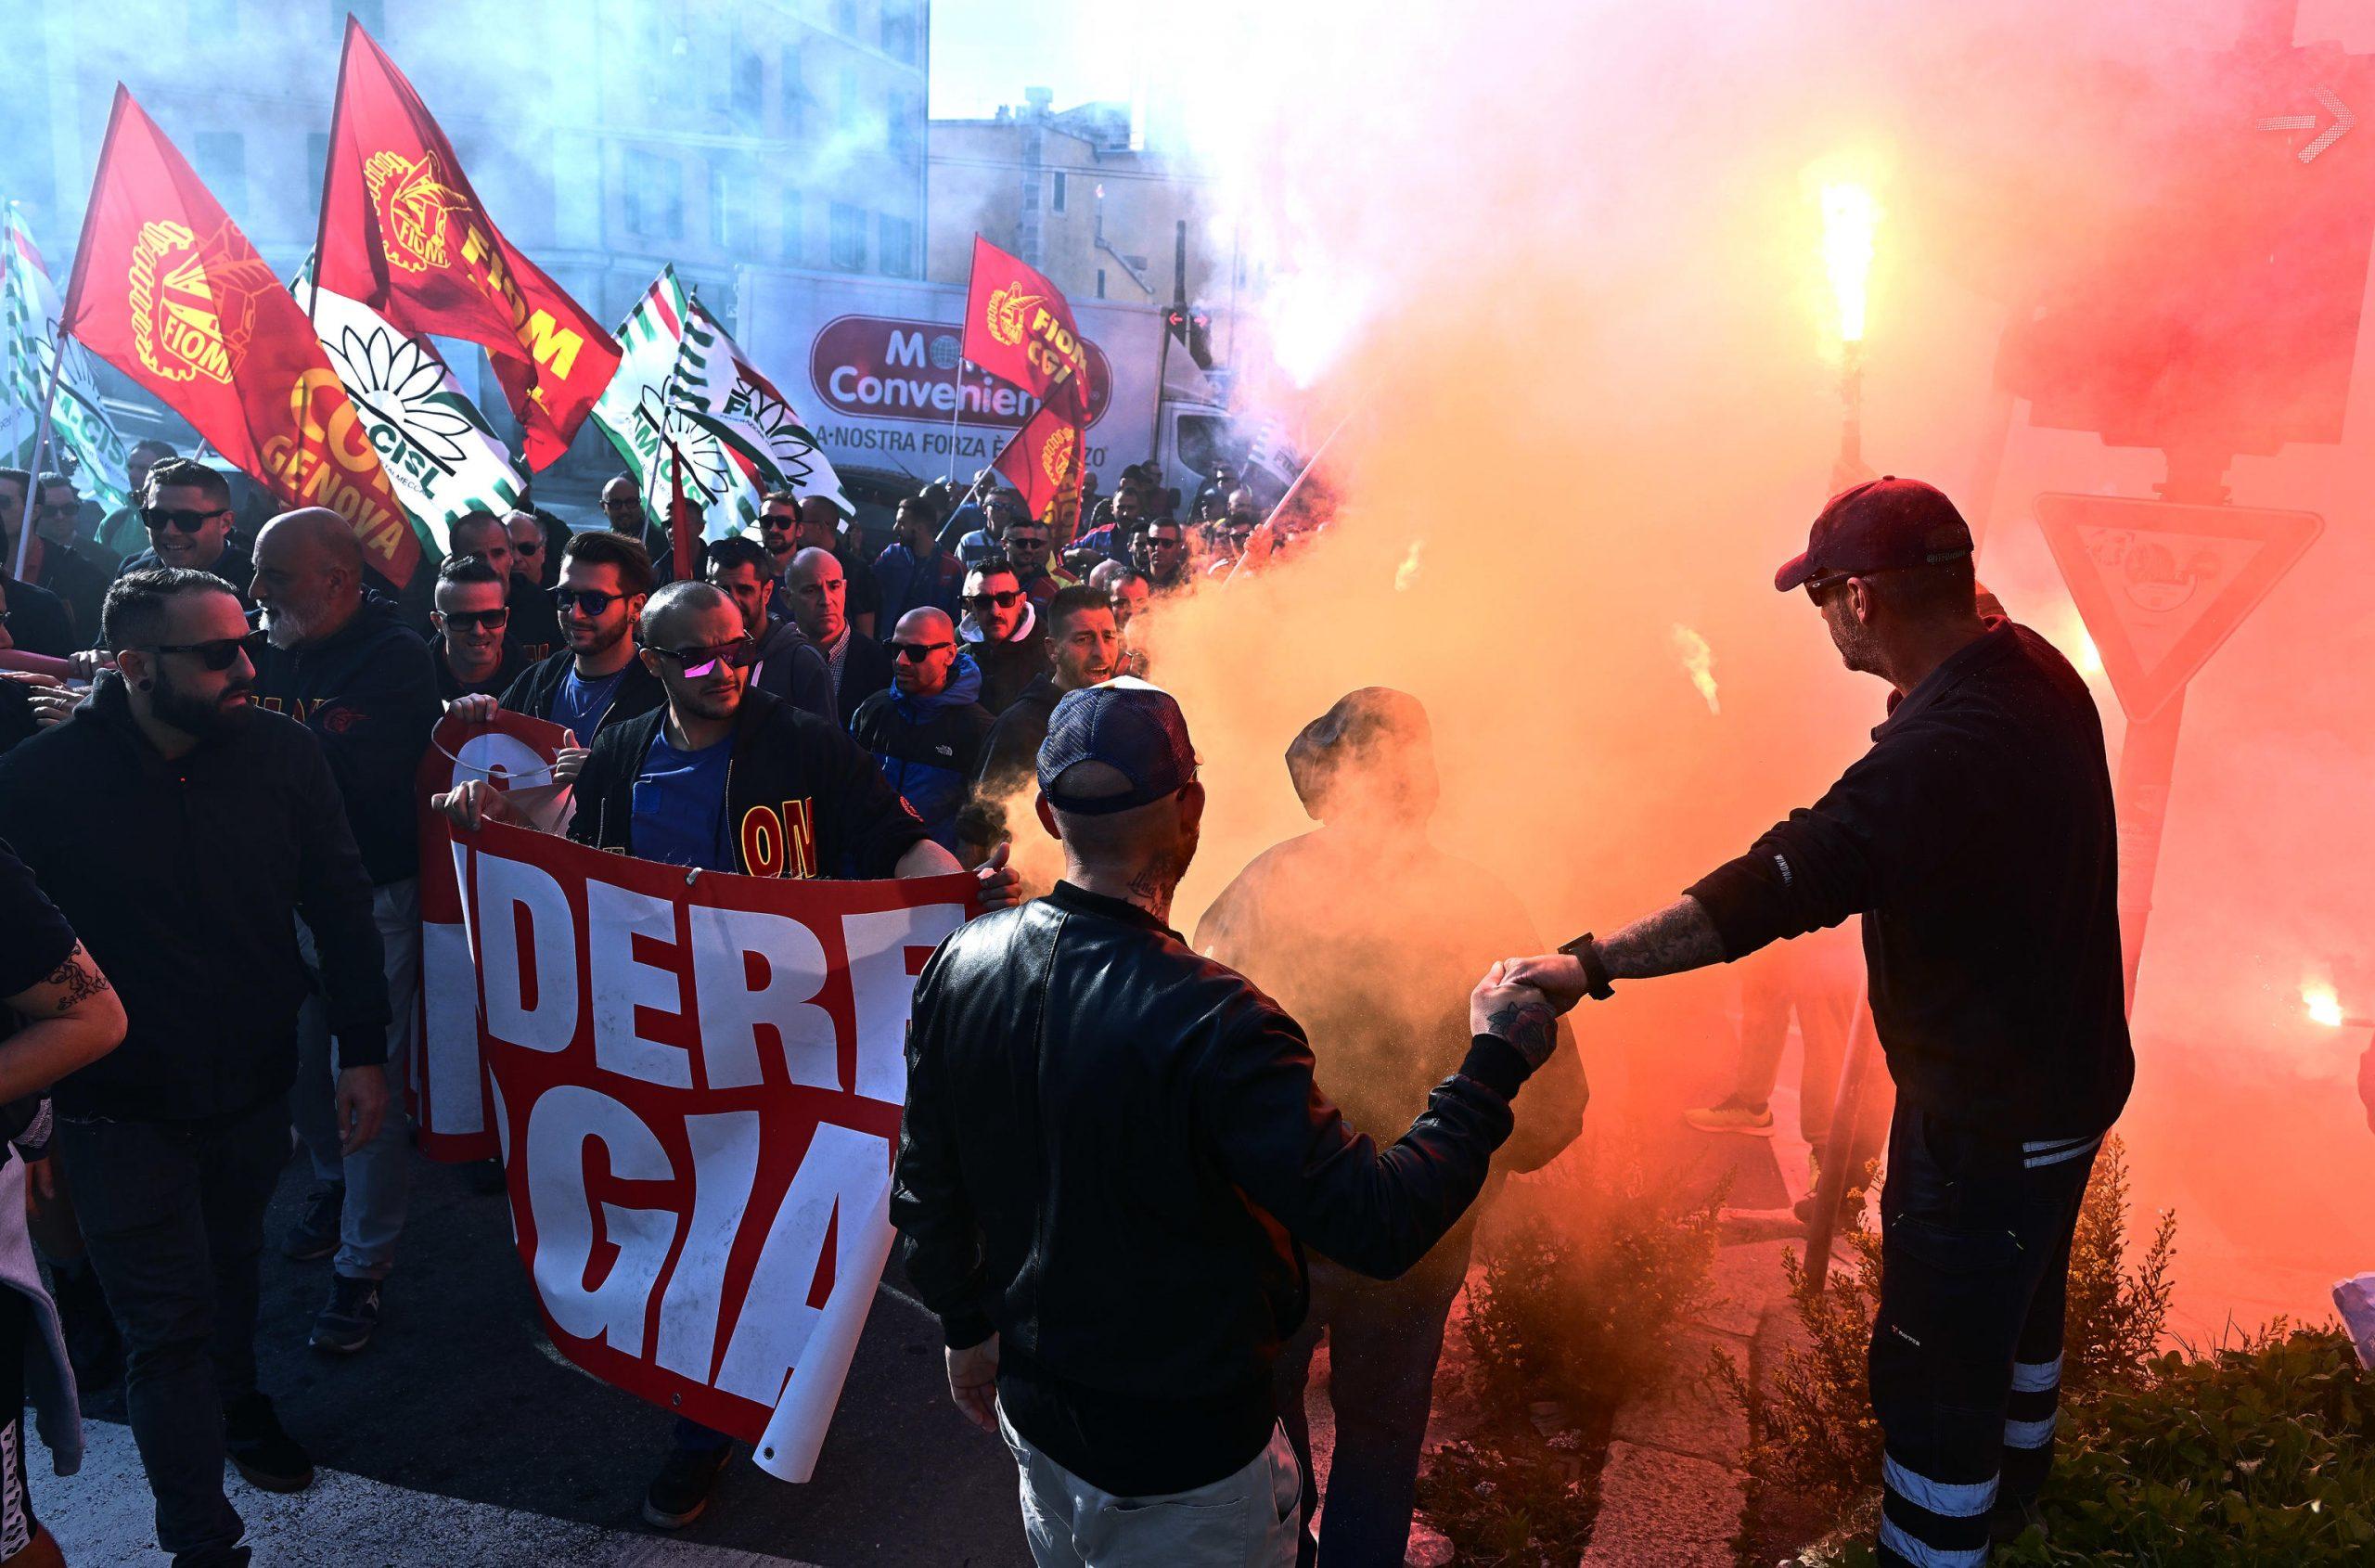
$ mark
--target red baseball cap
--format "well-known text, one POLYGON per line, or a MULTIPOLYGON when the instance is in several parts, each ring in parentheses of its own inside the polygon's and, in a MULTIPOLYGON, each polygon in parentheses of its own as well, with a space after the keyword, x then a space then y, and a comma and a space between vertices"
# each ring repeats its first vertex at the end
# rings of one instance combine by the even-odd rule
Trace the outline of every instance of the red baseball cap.
POLYGON ((1887 475, 1847 489, 1830 498, 1812 524, 1807 548, 1776 572, 1775 585, 1781 592, 1792 591, 1817 577, 1867 573, 1938 564, 1972 555, 1973 543, 1968 524, 1951 501, 1938 489, 1919 481, 1887 475))

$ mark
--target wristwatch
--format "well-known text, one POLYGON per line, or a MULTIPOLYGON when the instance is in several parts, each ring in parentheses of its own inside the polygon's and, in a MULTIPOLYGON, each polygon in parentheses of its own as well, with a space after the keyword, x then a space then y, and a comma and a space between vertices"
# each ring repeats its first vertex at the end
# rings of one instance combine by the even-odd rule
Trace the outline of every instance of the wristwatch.
POLYGON ((1575 958, 1584 969, 1585 994, 1597 1001, 1612 997, 1612 983, 1605 964, 1597 948, 1593 934, 1587 932, 1559 947, 1557 951, 1575 958))

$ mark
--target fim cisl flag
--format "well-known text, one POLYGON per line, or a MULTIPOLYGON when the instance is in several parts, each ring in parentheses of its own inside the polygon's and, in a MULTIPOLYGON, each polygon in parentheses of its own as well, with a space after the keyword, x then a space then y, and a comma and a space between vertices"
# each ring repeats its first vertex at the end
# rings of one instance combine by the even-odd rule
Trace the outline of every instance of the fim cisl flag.
POLYGON ((491 825, 450 842, 476 973, 481 1041, 518 1242, 552 1343, 573 1363, 653 1404, 752 1443, 757 1464, 784 1480, 808 1479, 892 1246, 887 1195, 905 1087, 904 1044, 916 977, 934 945, 963 921, 974 883, 968 875, 859 883, 698 873, 594 850, 552 834, 491 825))
POLYGON ((312 285, 310 265, 289 287, 298 302, 307 309, 325 352, 367 430, 425 552, 435 560, 450 555, 449 532, 454 521, 474 511, 503 513, 516 506, 527 484, 506 447, 458 384, 427 337, 403 332, 362 302, 312 285))
MULTIPOLYGON (((5 375, 5 397, 0 403, 0 450, 19 456, 19 466, 32 466, 39 458, 30 449, 58 351, 60 300, 17 205, 10 202, 0 247, 0 375, 5 375)), ((110 514, 128 505, 127 447, 99 398, 88 353, 70 341, 51 412, 53 446, 73 454, 81 489, 110 514)))
POLYGON ((648 524, 662 539, 670 535, 669 499, 679 474, 684 494, 700 515, 702 537, 712 540, 741 533, 757 520, 761 498, 749 472, 714 430, 693 417, 683 392, 705 383, 709 361, 732 353, 694 309, 689 294, 667 266, 639 300, 615 335, 624 354, 618 370, 594 407, 592 418, 637 479, 648 524))
MULTIPOLYGON (((700 353, 680 352, 674 397, 686 418, 716 436, 746 469, 771 489, 789 489, 803 496, 823 495, 846 518, 855 514, 836 471, 815 438, 777 387, 748 362, 737 344, 696 298, 689 304, 690 318, 707 341, 700 353)), ((687 333, 687 349, 691 349, 694 335, 687 333)))

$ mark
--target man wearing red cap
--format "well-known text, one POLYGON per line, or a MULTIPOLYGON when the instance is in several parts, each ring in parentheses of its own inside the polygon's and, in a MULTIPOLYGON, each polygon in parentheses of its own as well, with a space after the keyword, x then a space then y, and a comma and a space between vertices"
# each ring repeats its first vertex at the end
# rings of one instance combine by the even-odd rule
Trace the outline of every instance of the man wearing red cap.
POLYGON ((2116 832, 2099 717, 2085 684, 2050 645, 2022 626, 1978 613, 1970 530, 1943 493, 1892 475, 1841 492, 1815 521, 1807 549, 1775 576, 1778 590, 1806 589, 1849 669, 1881 676, 1894 689, 1871 747, 1813 807, 1798 810, 1669 906, 1599 941, 1585 933, 1553 954, 1514 961, 1508 976, 1565 1006, 1611 994, 1611 983, 1704 968, 1861 913, 1872 1013, 1898 1091, 1882 1198, 1882 1283, 1870 1356, 1870 1386, 1885 1445, 1881 1562, 1973 1568, 2030 1521, 2051 1459, 2071 1237, 2096 1148, 2125 1102, 2135 1067, 2124 1011, 2116 890, 2116 832))

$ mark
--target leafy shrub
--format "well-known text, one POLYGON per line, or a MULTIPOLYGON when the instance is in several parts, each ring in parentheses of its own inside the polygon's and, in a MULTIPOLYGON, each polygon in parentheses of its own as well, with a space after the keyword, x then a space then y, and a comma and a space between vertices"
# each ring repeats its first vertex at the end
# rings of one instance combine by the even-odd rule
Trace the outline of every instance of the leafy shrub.
POLYGON ((1479 1568, 1573 1568, 1587 1545, 1598 1505, 1598 1456, 1581 1474, 1573 1446, 1561 1448, 1558 1437, 1542 1443, 1528 1430, 1483 1444, 1449 1442, 1433 1452, 1419 1484, 1419 1502, 1430 1523, 1456 1546, 1456 1562, 1479 1568))
POLYGON ((2073 1239, 2062 1374, 2065 1394, 2110 1384, 2133 1385, 2150 1357, 2162 1348, 2173 1282, 2168 1279, 2176 1225, 2173 1210, 2159 1215, 2153 1235, 2133 1269, 2125 1266, 2126 1221, 2130 1213, 2129 1180, 2123 1142, 2115 1136, 2106 1139, 2093 1171, 2073 1239))
POLYGON ((1574 1159, 1513 1186, 1489 1217, 1468 1283, 1467 1335, 1486 1407, 1508 1422, 1522 1420, 1533 1402, 1554 1398, 1586 1423, 1663 1375, 1673 1366, 1679 1332, 1705 1298, 1716 1244, 1720 1190, 1694 1201, 1650 1179, 1637 1160, 1603 1155, 1574 1159))

